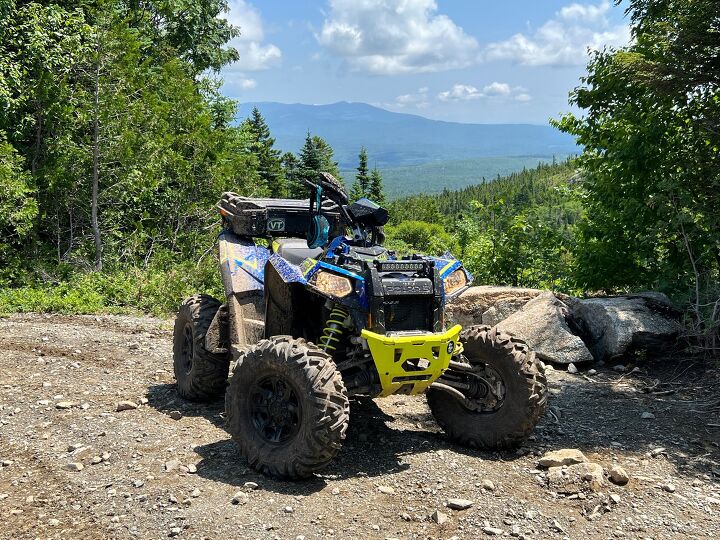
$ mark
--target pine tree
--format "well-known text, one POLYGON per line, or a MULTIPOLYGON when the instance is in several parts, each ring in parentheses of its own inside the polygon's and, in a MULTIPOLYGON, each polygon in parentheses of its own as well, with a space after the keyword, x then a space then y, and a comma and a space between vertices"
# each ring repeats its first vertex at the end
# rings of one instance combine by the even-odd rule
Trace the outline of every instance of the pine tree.
POLYGON ((298 158, 292 152, 286 152, 281 158, 281 162, 283 170, 283 174, 286 181, 287 191, 287 196, 291 198, 300 199, 307 197, 307 188, 301 181, 299 176, 300 166, 298 158))
POLYGON ((258 108, 254 107, 250 117, 245 122, 253 138, 250 149, 252 153, 256 155, 258 159, 258 173, 269 190, 271 197, 284 197, 287 192, 287 188, 281 163, 281 151, 274 148, 275 139, 271 137, 269 128, 258 108))
POLYGON ((368 156, 366 148, 362 146, 358 157, 359 159, 359 164, 357 170, 356 179, 352 186, 350 197, 351 201, 355 201, 368 195, 369 186, 370 180, 368 174, 368 156))
POLYGON ((334 152, 331 146, 321 137, 313 135, 312 140, 317 150, 320 160, 320 171, 329 173, 332 175, 341 183, 343 182, 340 172, 338 163, 334 158, 334 152))
POLYGON ((376 166, 370 173, 369 181, 368 198, 382 207, 386 203, 384 191, 383 180, 379 170, 376 166))
POLYGON ((305 142, 299 154, 299 158, 298 179, 315 183, 320 172, 327 172, 331 174, 342 184, 338 163, 334 159, 334 153, 331 147, 325 140, 318 136, 312 136, 308 131, 305 142))
POLYGON ((320 153, 310 133, 308 131, 304 144, 299 153, 298 158, 298 171, 297 175, 299 180, 309 182, 315 182, 321 169, 322 162, 320 153))

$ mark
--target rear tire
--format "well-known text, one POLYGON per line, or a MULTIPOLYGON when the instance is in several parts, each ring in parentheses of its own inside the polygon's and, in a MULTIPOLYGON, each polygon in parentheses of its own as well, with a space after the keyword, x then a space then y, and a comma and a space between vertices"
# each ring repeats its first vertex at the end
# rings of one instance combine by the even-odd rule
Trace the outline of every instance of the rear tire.
POLYGON ((249 465, 267 475, 293 479, 309 477, 327 465, 341 448, 349 422, 349 402, 341 376, 330 356, 305 340, 284 336, 278 336, 258 342, 240 359, 235 368, 226 393, 226 413, 229 431, 249 465))
MULTIPOLYGON (((442 390, 431 388, 427 393, 428 404, 434 417, 450 439, 461 444, 482 449, 506 449, 518 446, 530 435, 545 411, 547 400, 547 385, 542 366, 536 359, 534 354, 523 341, 494 327, 474 326, 466 329, 460 334, 464 348, 463 355, 468 363, 483 369, 487 365, 502 383, 504 391, 503 399, 485 410, 474 410, 452 395, 442 390)), ((450 368, 446 373, 450 375, 461 373, 450 368)))
POLYGON ((185 300, 180 308, 175 321, 173 341, 173 365, 179 394, 182 398, 193 401, 210 401, 221 396, 226 387, 230 360, 230 354, 213 354, 205 348, 205 336, 212 321, 221 306, 219 301, 209 295, 195 295, 185 300))

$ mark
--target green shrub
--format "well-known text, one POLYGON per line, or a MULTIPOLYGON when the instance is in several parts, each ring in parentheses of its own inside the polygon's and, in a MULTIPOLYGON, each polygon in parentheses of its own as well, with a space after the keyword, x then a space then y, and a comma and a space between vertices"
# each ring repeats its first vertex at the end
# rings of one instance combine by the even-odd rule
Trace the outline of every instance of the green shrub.
POLYGON ((220 279, 217 261, 212 257, 206 257, 198 263, 190 261, 172 261, 171 257, 159 256, 146 268, 133 267, 108 269, 102 272, 75 273, 68 276, 60 267, 57 273, 63 275, 63 281, 35 278, 32 282, 17 288, 0 288, 0 313, 25 312, 45 312, 71 314, 111 313, 150 314, 161 317, 171 315, 185 297, 198 293, 208 293, 222 299, 224 295, 220 279))
POLYGON ((414 251, 432 255, 438 255, 448 251, 454 251, 457 247, 457 242, 441 225, 422 221, 405 221, 396 226, 387 226, 385 230, 388 241, 388 247, 402 253, 414 251))

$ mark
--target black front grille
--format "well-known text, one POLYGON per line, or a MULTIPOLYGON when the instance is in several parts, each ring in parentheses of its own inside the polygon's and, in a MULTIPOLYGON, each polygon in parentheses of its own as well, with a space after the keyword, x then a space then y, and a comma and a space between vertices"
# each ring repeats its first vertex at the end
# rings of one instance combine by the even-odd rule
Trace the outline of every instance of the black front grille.
POLYGON ((387 331, 402 331, 415 330, 432 331, 433 327, 431 319, 433 296, 419 296, 415 297, 403 296, 401 297, 385 297, 383 302, 385 322, 385 327, 387 331))

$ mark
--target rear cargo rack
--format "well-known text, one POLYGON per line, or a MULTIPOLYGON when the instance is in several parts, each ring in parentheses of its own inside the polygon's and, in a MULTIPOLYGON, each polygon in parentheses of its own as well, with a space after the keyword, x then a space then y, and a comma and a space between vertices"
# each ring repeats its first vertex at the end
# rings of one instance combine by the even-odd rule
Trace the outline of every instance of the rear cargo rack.
MULTIPOLYGON (((239 236, 248 237, 290 237, 305 238, 310 227, 311 217, 309 207, 309 199, 291 199, 257 198, 243 197, 231 192, 224 192, 217 205, 223 218, 223 225, 239 236)), ((330 237, 345 234, 345 228, 342 222, 338 205, 330 200, 324 200, 322 204, 322 213, 328 220, 330 224, 330 237)))

